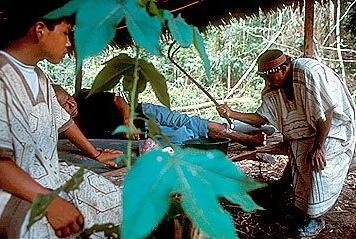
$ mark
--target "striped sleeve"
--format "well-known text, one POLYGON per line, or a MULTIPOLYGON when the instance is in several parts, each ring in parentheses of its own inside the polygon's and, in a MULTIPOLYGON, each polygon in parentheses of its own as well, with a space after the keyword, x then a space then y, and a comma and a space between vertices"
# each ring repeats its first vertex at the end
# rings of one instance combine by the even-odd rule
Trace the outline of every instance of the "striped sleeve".
POLYGON ((14 154, 13 145, 13 140, 11 135, 9 117, 9 106, 6 92, 5 88, 4 83, 1 79, 1 74, 0 77, 0 157, 3 158, 13 158, 14 154))
POLYGON ((317 120, 322 119, 324 122, 326 119, 325 113, 330 110, 334 109, 337 105, 336 96, 332 92, 332 90, 328 82, 328 78, 330 77, 325 70, 322 64, 314 60, 305 60, 305 63, 296 61, 295 65, 293 68, 294 87, 298 87, 293 92, 300 92, 299 95, 303 100, 306 114, 308 122, 313 125, 317 120))

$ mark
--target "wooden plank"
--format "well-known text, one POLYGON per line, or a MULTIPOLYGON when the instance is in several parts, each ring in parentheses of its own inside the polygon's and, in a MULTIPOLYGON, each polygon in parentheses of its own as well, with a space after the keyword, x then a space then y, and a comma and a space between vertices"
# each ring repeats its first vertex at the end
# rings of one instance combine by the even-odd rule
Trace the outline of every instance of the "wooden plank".
POLYGON ((311 58, 313 55, 313 34, 314 14, 314 1, 316 0, 305 0, 305 15, 304 34, 304 57, 311 58))

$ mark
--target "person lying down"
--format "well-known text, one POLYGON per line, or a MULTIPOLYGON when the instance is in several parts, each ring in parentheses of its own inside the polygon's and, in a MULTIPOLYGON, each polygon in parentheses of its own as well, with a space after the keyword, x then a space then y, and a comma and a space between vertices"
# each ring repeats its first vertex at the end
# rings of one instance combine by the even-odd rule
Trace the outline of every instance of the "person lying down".
MULTIPOLYGON (((263 126, 258 128, 239 122, 235 122, 234 130, 227 128, 227 124, 207 120, 195 115, 189 116, 167 108, 163 106, 147 103, 142 103, 137 106, 135 111, 139 117, 146 118, 152 118, 159 127, 164 135, 174 144, 179 144, 186 140, 195 139, 202 137, 219 138, 228 138, 235 142, 248 146, 262 146, 265 142, 266 134, 271 135, 274 131, 273 126, 263 126)), ((60 104, 72 117, 78 126, 87 138, 119 138, 124 139, 125 135, 113 135, 111 134, 118 125, 129 125, 129 106, 125 100, 121 97, 109 92, 100 92, 87 97, 89 90, 85 89, 78 92, 75 96, 70 96, 60 85, 53 85, 58 100, 60 104)), ((135 126, 145 132, 145 122, 142 120, 134 120, 135 126)), ((161 141, 160 136, 156 136, 159 141, 161 141)))

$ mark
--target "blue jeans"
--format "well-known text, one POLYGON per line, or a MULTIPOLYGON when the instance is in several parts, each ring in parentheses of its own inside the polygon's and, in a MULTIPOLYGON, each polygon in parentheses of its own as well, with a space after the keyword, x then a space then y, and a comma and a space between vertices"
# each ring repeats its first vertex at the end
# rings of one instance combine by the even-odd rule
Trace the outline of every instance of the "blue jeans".
MULTIPOLYGON (((172 111, 165 107, 157 105, 146 103, 142 103, 142 113, 148 118, 152 118, 159 127, 164 135, 166 135, 171 142, 175 144, 178 144, 186 140, 199 138, 200 137, 208 137, 208 120, 203 119, 198 116, 189 116, 185 114, 182 114, 177 111, 172 111)), ((159 135, 155 137, 160 141, 163 141, 159 135)))

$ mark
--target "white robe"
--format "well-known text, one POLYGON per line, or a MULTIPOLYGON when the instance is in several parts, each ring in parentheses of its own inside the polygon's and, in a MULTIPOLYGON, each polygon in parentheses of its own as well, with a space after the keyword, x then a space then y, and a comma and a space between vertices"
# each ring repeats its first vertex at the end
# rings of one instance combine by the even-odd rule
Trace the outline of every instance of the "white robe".
MULTIPOLYGON (((59 163, 57 149, 58 133, 67 129, 72 123, 70 117, 59 104, 49 81, 40 70, 36 68, 39 79, 39 93, 37 99, 35 100, 23 76, 8 58, 0 54, 0 157, 11 158, 34 179, 46 188, 57 189, 67 181, 79 168, 59 163)), ((83 182, 78 189, 67 194, 63 193, 60 196, 76 205, 84 216, 86 229, 94 225, 108 223, 121 224, 121 190, 116 186, 101 176, 86 170, 83 182)), ((20 215, 23 211, 19 205, 28 203, 15 198, 16 203, 12 207, 7 205, 2 215, 6 215, 6 211, 11 212, 7 222, 13 228, 7 228, 7 233, 15 233, 14 236, 22 238, 56 238, 53 230, 45 218, 34 224, 26 234, 25 228, 28 218, 28 212, 23 223, 20 218, 26 215, 20 215), (14 220, 19 220, 13 226, 14 220)), ((4 198, 5 192, 0 191, 0 198, 4 198)))
POLYGON ((355 106, 345 84, 341 82, 336 74, 329 68, 313 59, 302 58, 292 62, 293 76, 293 101, 288 101, 283 89, 276 90, 266 89, 262 92, 262 105, 256 112, 265 118, 281 132, 289 143, 290 149, 290 155, 293 177, 293 183, 295 198, 295 205, 313 218, 320 216, 332 207, 341 192, 342 186, 355 153, 355 106), (330 110, 334 111, 330 129, 324 147, 326 154, 326 167, 320 172, 311 171, 311 161, 308 155, 313 146, 314 138, 317 128, 316 124, 319 118, 325 121, 325 113, 330 110))

